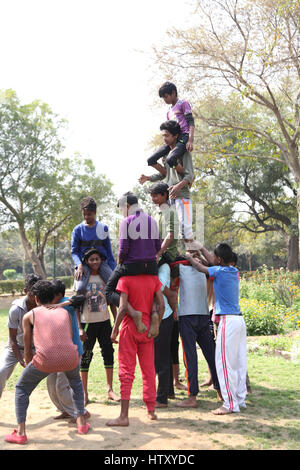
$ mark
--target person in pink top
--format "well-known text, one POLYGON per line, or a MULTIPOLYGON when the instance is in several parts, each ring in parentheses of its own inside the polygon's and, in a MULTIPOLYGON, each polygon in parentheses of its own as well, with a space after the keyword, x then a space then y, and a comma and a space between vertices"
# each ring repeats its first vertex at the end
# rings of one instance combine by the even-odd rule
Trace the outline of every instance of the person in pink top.
POLYGON ((73 393, 73 398, 77 414, 77 429, 79 434, 86 434, 90 426, 86 421, 84 414, 84 393, 79 371, 79 357, 77 347, 73 342, 71 320, 67 311, 60 307, 49 310, 44 306, 52 303, 54 296, 54 287, 50 281, 40 280, 33 286, 32 293, 35 297, 37 307, 23 316, 24 344, 24 358, 26 367, 16 385, 15 405, 18 428, 4 438, 6 442, 21 444, 27 444, 26 427, 26 418, 30 395, 40 382, 52 372, 65 372, 73 393), (35 352, 34 356, 31 348, 32 338, 35 346, 35 352))

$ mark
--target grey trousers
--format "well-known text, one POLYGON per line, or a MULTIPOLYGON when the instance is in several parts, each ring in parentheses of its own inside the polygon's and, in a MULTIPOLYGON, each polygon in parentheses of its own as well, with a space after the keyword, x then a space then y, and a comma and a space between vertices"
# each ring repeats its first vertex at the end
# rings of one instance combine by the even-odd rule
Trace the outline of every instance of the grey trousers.
MULTIPOLYGON (((10 377, 18 363, 18 361, 13 352, 10 346, 6 346, 2 352, 1 356, 0 357, 0 398, 1 398, 3 390, 4 390, 6 382, 10 377)), ((23 357, 24 352, 23 349, 20 349, 20 352, 23 357)))
POLYGON ((68 378, 64 372, 59 372, 57 373, 51 373, 47 378, 47 387, 49 396, 51 400, 58 410, 62 413, 66 413, 76 419, 77 415, 76 413, 76 409, 73 398, 73 394, 68 378))
MULTIPOLYGON (((15 404, 16 415, 18 424, 26 421, 27 411, 29 404, 29 397, 33 391, 41 381, 49 375, 50 373, 42 372, 35 368, 31 362, 24 370, 16 385, 15 404)), ((73 397, 76 415, 84 415, 84 394, 79 369, 80 364, 78 364, 74 370, 64 372, 68 380, 73 393, 73 397)))

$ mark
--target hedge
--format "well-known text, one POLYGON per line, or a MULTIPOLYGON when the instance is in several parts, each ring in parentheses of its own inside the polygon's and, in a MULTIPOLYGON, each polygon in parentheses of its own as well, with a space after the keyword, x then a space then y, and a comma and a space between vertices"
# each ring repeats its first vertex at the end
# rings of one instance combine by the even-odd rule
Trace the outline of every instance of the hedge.
MULTIPOLYGON (((1 294, 24 295, 24 291, 25 283, 24 279, 22 280, 10 280, 0 281, 0 294, 1 294)), ((73 287, 73 283, 74 279, 73 276, 62 276, 58 278, 63 281, 67 289, 72 289, 73 287)), ((50 281, 53 278, 49 278, 50 281)))

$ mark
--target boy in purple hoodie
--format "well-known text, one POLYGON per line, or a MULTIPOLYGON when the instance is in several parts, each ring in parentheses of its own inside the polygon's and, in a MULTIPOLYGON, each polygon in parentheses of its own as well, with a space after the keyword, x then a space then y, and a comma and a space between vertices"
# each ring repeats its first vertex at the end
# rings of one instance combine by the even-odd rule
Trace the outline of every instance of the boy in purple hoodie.
MULTIPOLYGON (((107 301, 119 307, 120 296, 116 291, 118 280, 123 276, 133 276, 143 274, 154 275, 158 275, 157 258, 157 254, 161 247, 161 240, 157 223, 154 218, 144 212, 138 205, 138 199, 132 192, 126 192, 119 200, 117 205, 121 210, 124 217, 120 225, 120 234, 118 258, 118 264, 109 280, 106 284, 105 291, 107 301)), ((147 329, 142 320, 142 313, 136 311, 133 318, 139 332, 142 333, 147 329)), ((153 315, 152 321, 148 335, 150 337, 158 335, 159 321, 157 316, 153 315)), ((155 304, 152 311, 155 312, 155 304)), ((131 312, 127 312, 131 317, 131 312)))

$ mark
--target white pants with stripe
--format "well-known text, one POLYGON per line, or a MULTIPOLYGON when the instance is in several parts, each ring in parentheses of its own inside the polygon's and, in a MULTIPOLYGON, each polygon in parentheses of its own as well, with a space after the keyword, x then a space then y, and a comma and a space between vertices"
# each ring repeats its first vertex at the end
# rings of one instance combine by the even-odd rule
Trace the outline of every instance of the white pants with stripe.
POLYGON ((191 199, 178 198, 176 199, 171 199, 171 205, 175 206, 177 214, 179 225, 179 232, 182 238, 186 240, 193 240, 193 231, 192 227, 193 219, 193 212, 192 203, 191 199))
POLYGON ((216 363, 217 373, 222 395, 224 402, 223 407, 233 412, 239 412, 241 407, 246 407, 245 402, 247 391, 246 385, 247 363, 247 338, 245 321, 242 316, 236 315, 222 315, 219 322, 216 345, 216 363))

